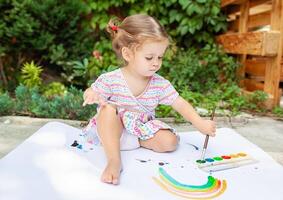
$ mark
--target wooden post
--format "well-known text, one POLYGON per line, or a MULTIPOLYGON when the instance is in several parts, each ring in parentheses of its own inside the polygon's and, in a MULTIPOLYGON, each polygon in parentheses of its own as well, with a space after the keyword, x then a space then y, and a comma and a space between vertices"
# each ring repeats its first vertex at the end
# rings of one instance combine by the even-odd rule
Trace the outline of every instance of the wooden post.
MULTIPOLYGON (((249 11, 249 0, 247 0, 240 5, 240 10, 239 27, 239 33, 245 33, 248 31, 248 27, 249 11)), ((244 81, 245 75, 245 64, 247 55, 245 54, 241 55, 240 55, 238 59, 241 64, 241 66, 238 71, 238 75, 240 79, 240 85, 243 86, 244 84, 243 79, 244 81)))
POLYGON ((271 21, 271 30, 272 30, 280 31, 280 36, 279 43, 278 52, 276 56, 269 59, 267 63, 265 76, 264 91, 269 94, 271 95, 271 101, 267 103, 268 107, 272 107, 279 104, 280 98, 279 84, 280 80, 281 66, 282 53, 283 45, 283 4, 282 0, 272 0, 271 21))

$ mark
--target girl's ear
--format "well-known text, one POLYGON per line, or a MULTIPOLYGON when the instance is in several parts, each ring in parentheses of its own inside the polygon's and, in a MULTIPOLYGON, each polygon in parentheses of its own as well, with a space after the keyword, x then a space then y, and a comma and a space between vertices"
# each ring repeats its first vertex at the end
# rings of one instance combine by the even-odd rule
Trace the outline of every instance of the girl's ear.
POLYGON ((133 56, 133 54, 132 50, 127 47, 123 47, 121 50, 122 55, 123 59, 129 63, 133 56))

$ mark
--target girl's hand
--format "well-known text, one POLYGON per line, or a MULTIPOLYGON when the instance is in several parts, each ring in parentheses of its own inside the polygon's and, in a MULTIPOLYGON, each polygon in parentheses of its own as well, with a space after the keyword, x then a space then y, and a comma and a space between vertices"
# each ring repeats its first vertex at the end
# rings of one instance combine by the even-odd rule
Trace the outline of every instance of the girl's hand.
POLYGON ((87 88, 83 95, 84 100, 83 105, 83 106, 88 105, 94 104, 94 103, 98 104, 102 106, 106 105, 106 102, 102 99, 104 98, 101 98, 99 94, 95 92, 92 88, 87 88))
POLYGON ((211 120, 202 120, 197 126, 198 130, 202 133, 206 135, 213 136, 215 136, 216 128, 215 122, 211 120))

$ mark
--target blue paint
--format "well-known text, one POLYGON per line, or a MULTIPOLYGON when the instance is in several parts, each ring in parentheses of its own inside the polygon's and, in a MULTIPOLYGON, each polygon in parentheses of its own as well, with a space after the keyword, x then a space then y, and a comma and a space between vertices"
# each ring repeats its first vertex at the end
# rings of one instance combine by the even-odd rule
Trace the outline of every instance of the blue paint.
POLYGON ((206 158, 205 161, 210 162, 214 162, 214 160, 210 158, 206 158))
POLYGON ((199 146, 198 148, 197 146, 190 143, 185 143, 192 146, 197 150, 199 150, 199 146))

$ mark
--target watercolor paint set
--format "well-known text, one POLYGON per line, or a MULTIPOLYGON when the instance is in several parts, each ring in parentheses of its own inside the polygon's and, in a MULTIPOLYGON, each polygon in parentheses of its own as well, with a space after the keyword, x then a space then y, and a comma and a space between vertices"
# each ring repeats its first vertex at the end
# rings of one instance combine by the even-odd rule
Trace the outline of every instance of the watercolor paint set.
POLYGON ((202 160, 196 160, 196 163, 199 168, 200 169, 206 172, 214 172, 226 170, 239 167, 246 165, 257 163, 258 161, 251 156, 241 152, 241 153, 232 154, 228 155, 218 156, 211 158, 206 158, 202 160))

